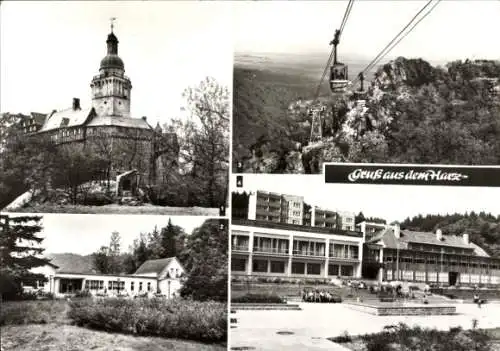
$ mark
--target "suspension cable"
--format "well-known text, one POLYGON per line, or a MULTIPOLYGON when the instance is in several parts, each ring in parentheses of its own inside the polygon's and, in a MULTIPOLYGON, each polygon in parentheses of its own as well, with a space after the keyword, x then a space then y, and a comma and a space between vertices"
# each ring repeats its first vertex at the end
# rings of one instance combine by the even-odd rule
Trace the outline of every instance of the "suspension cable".
MULTIPOLYGON (((323 81, 328 71, 332 61, 334 54, 335 47, 333 47, 331 51, 330 55, 325 66, 324 70, 314 96, 314 102, 318 99, 323 81)), ((349 0, 348 4, 344 13, 344 14, 339 31, 339 38, 343 31, 347 22, 349 16, 354 2, 354 0, 349 0)))
MULTIPOLYGON (((383 49, 361 72, 363 75, 370 70, 384 58, 394 47, 398 45, 400 41, 406 37, 422 20, 430 14, 441 0, 437 0, 434 4, 417 22, 413 23, 424 10, 431 4, 433 0, 429 0, 424 6, 410 21, 383 49), (410 29, 405 33, 403 32, 410 27, 410 29)), ((359 80, 359 75, 354 79, 353 84, 357 83, 359 80)))

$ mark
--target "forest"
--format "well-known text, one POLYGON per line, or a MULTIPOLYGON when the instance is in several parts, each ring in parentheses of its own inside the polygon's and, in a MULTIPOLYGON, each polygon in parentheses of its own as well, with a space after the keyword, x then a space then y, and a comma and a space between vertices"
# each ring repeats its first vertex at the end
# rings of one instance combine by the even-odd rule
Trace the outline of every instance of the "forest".
POLYGON ((323 139, 313 150, 307 145, 310 133, 311 120, 306 107, 311 101, 316 83, 312 78, 293 73, 288 74, 236 67, 234 71, 233 126, 233 163, 242 162, 246 173, 316 173, 307 163, 313 158, 320 163, 329 161, 346 162, 365 162, 467 164, 500 165, 500 62, 484 60, 453 61, 442 67, 435 67, 424 60, 399 58, 378 67, 362 95, 347 94, 333 102, 324 88, 319 103, 325 106, 327 111, 323 118, 323 139), (356 111, 356 100, 363 97, 366 112, 356 111))

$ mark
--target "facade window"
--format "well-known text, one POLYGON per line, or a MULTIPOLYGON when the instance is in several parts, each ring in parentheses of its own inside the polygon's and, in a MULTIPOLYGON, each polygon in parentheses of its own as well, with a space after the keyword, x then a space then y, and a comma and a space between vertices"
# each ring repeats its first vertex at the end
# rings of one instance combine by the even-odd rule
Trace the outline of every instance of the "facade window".
POLYGON ((151 282, 148 282, 147 285, 147 291, 150 292, 151 290, 151 282))
POLYGON ((130 286, 130 290, 133 291, 134 291, 134 281, 131 281, 130 286))
POLYGON ((350 266, 345 265, 341 266, 341 276, 353 276, 353 266, 350 266))
POLYGON ((305 264, 301 262, 292 262, 292 274, 304 274, 305 270, 305 264))
POLYGON ((314 275, 320 275, 321 273, 321 265, 318 263, 308 263, 307 266, 307 274, 314 275))
POLYGON ((142 291, 143 285, 143 283, 141 282, 139 282, 139 291, 142 291))
POLYGON ((125 282, 123 281, 108 281, 108 290, 124 290, 125 288, 125 282))
POLYGON ((254 260, 253 262, 253 266, 252 270, 255 272, 259 272, 264 273, 262 272, 267 272, 267 265, 268 261, 266 260, 254 260))
POLYGON ((338 276, 339 274, 339 265, 330 264, 329 266, 328 264, 328 275, 333 276, 338 276))
POLYGON ((95 290, 102 289, 103 289, 104 285, 104 281, 100 280, 86 280, 85 283, 85 289, 95 290))
POLYGON ((231 258, 231 270, 234 271, 241 272, 246 271, 246 259, 235 258, 231 258))
POLYGON ((285 273, 285 262, 281 261, 271 261, 271 272, 274 273, 285 273))
POLYGON ((350 246, 350 252, 351 258, 356 259, 358 258, 358 248, 359 250, 358 246, 350 246))

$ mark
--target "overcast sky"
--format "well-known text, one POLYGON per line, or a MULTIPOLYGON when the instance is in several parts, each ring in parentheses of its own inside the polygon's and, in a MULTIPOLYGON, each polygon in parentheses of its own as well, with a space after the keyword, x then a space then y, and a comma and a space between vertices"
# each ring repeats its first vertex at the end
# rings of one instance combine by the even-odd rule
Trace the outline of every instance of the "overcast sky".
MULTIPOLYGON (((168 224, 169 216, 139 215, 103 215, 81 214, 43 214, 42 225, 43 229, 38 236, 45 238, 41 246, 45 248, 45 253, 72 253, 86 255, 97 251, 100 247, 109 245, 110 238, 112 231, 119 231, 122 240, 121 245, 122 251, 128 251, 129 246, 139 237, 141 232, 149 234, 156 226, 160 229, 168 224)), ((182 227, 188 234, 192 233, 193 229, 200 226, 208 217, 194 216, 176 216, 171 218, 173 224, 182 227)), ((17 214, 8 214, 15 216, 17 214)))
MULTIPOLYGON (((500 188, 420 186, 344 184, 324 184, 324 175, 243 175, 244 187, 237 192, 262 190, 291 195, 303 196, 307 203, 328 209, 344 211, 361 212, 368 217, 378 217, 383 218, 390 222, 397 220, 402 222, 405 218, 417 215, 462 213, 474 211, 477 213, 483 211, 491 213, 496 216, 500 214, 500 188)), ((231 189, 236 189, 236 178, 234 174, 231 178, 231 189)))
POLYGON ((131 116, 138 118, 146 115, 151 124, 181 115, 180 108, 184 101, 181 96, 184 89, 197 84, 207 76, 212 76, 222 84, 230 86, 232 78, 233 51, 230 27, 230 4, 222 2, 161 1, 116 1, 110 2, 92 1, 78 2, 36 1, 32 2, 6 1, 0 5, 1 80, 0 111, 13 113, 34 111, 43 113, 70 107, 73 97, 80 97, 82 107, 90 107, 90 84, 92 77, 98 73, 100 61, 106 54, 106 38, 110 31, 110 17, 117 17, 114 31, 119 41, 118 53, 125 63, 125 73, 132 81, 131 102, 131 116))
MULTIPOLYGON (((329 44, 335 29, 339 28, 348 1, 264 1, 241 2, 234 6, 233 26, 236 53, 259 52, 297 53, 318 52, 329 52, 331 48, 329 44)), ((478 58, 500 59, 500 45, 495 45, 500 28, 500 1, 447 1, 441 2, 392 52, 391 56, 423 57, 429 60, 444 60, 470 58, 474 56, 478 58)), ((377 1, 357 0, 353 6, 338 47, 340 58, 345 54, 365 56, 372 60, 428 1, 377 1)))

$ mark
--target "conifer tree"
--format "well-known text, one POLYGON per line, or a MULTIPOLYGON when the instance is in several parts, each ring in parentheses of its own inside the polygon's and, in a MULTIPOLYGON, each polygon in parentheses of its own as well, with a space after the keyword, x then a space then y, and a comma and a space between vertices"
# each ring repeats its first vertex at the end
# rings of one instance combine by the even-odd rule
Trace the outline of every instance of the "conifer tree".
POLYGON ((10 299, 21 293, 22 289, 22 284, 32 282, 37 280, 46 281, 45 275, 30 273, 30 269, 42 266, 50 262, 50 260, 40 257, 44 250, 39 245, 44 239, 36 235, 43 229, 40 223, 42 216, 21 216, 15 217, 7 215, 0 215, 0 294, 2 299, 10 299))

